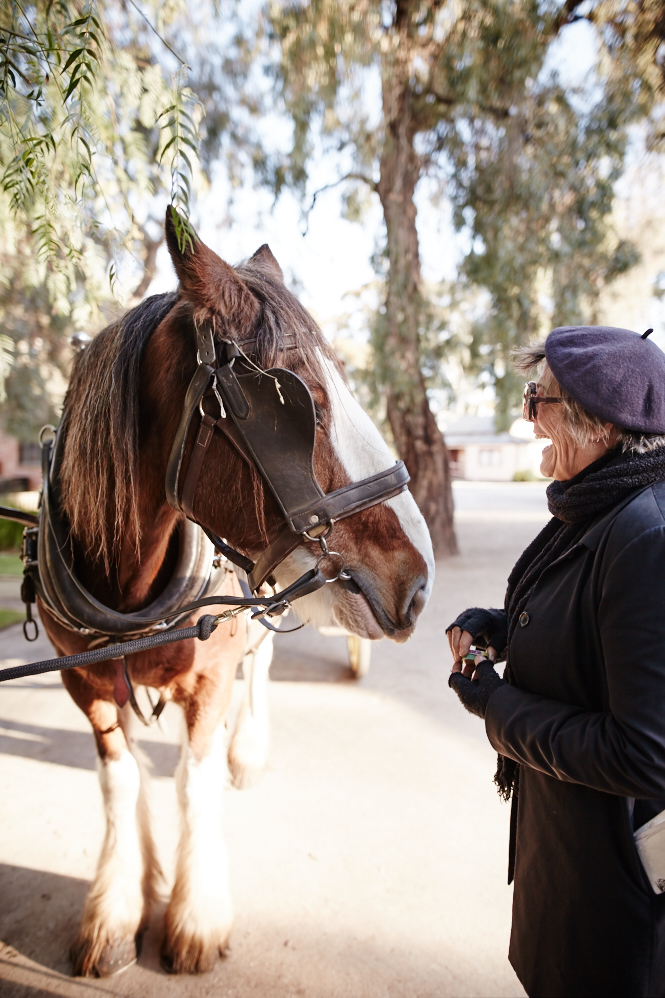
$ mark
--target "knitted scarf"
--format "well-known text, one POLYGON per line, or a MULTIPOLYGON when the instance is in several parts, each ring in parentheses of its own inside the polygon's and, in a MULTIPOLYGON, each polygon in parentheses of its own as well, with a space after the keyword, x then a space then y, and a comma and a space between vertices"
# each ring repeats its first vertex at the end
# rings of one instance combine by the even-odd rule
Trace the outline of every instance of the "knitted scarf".
MULTIPOLYGON (((542 573, 548 566, 575 546, 597 517, 608 512, 634 491, 665 480, 665 447, 643 454, 610 451, 567 482, 553 481, 547 488, 548 509, 554 516, 521 555, 509 576, 504 606, 508 621, 508 649, 519 619, 542 573)), ((499 755, 497 771, 494 780, 501 796, 508 800, 513 793, 517 796, 519 765, 509 758, 499 755)), ((506 681, 515 684, 508 657, 504 674, 506 681)))

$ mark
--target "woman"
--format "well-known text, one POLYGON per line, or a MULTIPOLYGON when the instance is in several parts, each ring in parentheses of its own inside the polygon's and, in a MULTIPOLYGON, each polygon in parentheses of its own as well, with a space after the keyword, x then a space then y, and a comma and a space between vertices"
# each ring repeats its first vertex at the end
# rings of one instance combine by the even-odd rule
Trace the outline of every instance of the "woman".
POLYGON ((504 610, 468 609, 447 629, 454 662, 449 684, 468 710, 485 719, 487 736, 500 757, 495 779, 503 796, 512 798, 509 882, 515 882, 509 958, 529 996, 665 996, 665 895, 653 892, 632 837, 638 828, 665 809, 665 354, 644 336, 626 330, 603 327, 563 327, 552 331, 544 344, 521 352, 521 370, 539 365, 539 380, 525 389, 525 417, 534 423, 536 435, 552 440, 543 453, 541 472, 554 480, 546 490, 552 519, 519 559, 510 576, 504 610), (487 650, 471 663, 464 661, 472 643, 487 650), (507 659, 503 680, 491 662, 507 659))

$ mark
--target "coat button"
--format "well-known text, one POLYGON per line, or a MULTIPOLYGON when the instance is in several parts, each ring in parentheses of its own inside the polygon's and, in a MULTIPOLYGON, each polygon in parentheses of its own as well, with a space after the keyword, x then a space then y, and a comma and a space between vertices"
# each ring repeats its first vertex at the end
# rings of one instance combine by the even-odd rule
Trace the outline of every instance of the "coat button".
POLYGON ((528 625, 530 619, 529 614, 524 610, 519 617, 519 622, 521 627, 524 627, 528 625))

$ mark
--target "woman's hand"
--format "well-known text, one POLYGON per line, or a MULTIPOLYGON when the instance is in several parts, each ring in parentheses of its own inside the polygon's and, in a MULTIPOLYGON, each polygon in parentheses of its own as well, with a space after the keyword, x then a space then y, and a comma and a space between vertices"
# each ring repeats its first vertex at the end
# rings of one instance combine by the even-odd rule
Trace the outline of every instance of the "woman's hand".
POLYGON ((456 694, 467 711, 481 718, 485 717, 487 706, 492 695, 499 687, 505 685, 505 681, 494 670, 493 663, 484 654, 480 654, 475 657, 475 661, 472 667, 474 674, 473 678, 469 678, 454 669, 450 676, 448 685, 456 694))
POLYGON ((461 661, 468 652, 472 643, 481 648, 491 647, 497 651, 492 660, 504 657, 507 641, 507 619, 504 609, 487 609, 475 607, 464 610, 446 629, 454 661, 461 661))
POLYGON ((484 659, 488 659, 493 662, 497 659, 497 651, 490 645, 485 652, 479 652, 476 656, 474 662, 464 661, 465 656, 468 655, 474 640, 473 636, 469 631, 463 630, 459 627, 454 627, 447 632, 450 648, 453 658, 452 673, 462 672, 467 678, 471 678, 475 671, 475 666, 484 659))

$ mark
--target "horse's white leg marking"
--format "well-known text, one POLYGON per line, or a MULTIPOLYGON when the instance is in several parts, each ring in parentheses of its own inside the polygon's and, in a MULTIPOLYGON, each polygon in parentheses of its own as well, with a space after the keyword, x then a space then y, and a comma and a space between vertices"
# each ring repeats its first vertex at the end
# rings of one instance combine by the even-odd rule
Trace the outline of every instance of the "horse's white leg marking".
POLYGON ((157 854, 152 831, 150 762, 138 744, 136 736, 139 729, 139 723, 128 703, 118 712, 123 732, 130 750, 139 768, 140 782, 139 796, 137 804, 137 814, 138 830, 143 861, 143 870, 142 885, 146 918, 159 895, 159 888, 164 884, 164 876, 157 854))
POLYGON ((252 621, 248 628, 248 649, 243 660, 244 690, 243 701, 229 749, 229 764, 234 785, 238 788, 247 788, 255 784, 267 765, 269 746, 269 724, 268 697, 269 671, 273 655, 273 633, 267 630, 257 621, 252 621))
POLYGON ((224 950, 232 924, 232 908, 228 881, 227 854, 222 832, 223 793, 228 778, 225 732, 222 724, 215 733, 210 753, 201 759, 195 758, 186 740, 176 774, 176 783, 181 814, 181 838, 178 850, 175 883, 166 914, 166 937, 164 947, 164 961, 173 972, 195 972, 209 969, 217 955, 224 950))
POLYGON ((139 832, 140 796, 140 774, 137 762, 128 750, 124 750, 117 759, 98 760, 98 769, 106 816, 106 832, 95 878, 85 902, 79 935, 72 948, 76 973, 89 974, 96 970, 102 976, 120 969, 136 958, 133 948, 136 934, 144 927, 149 913, 142 889, 145 874, 144 853, 139 832))

